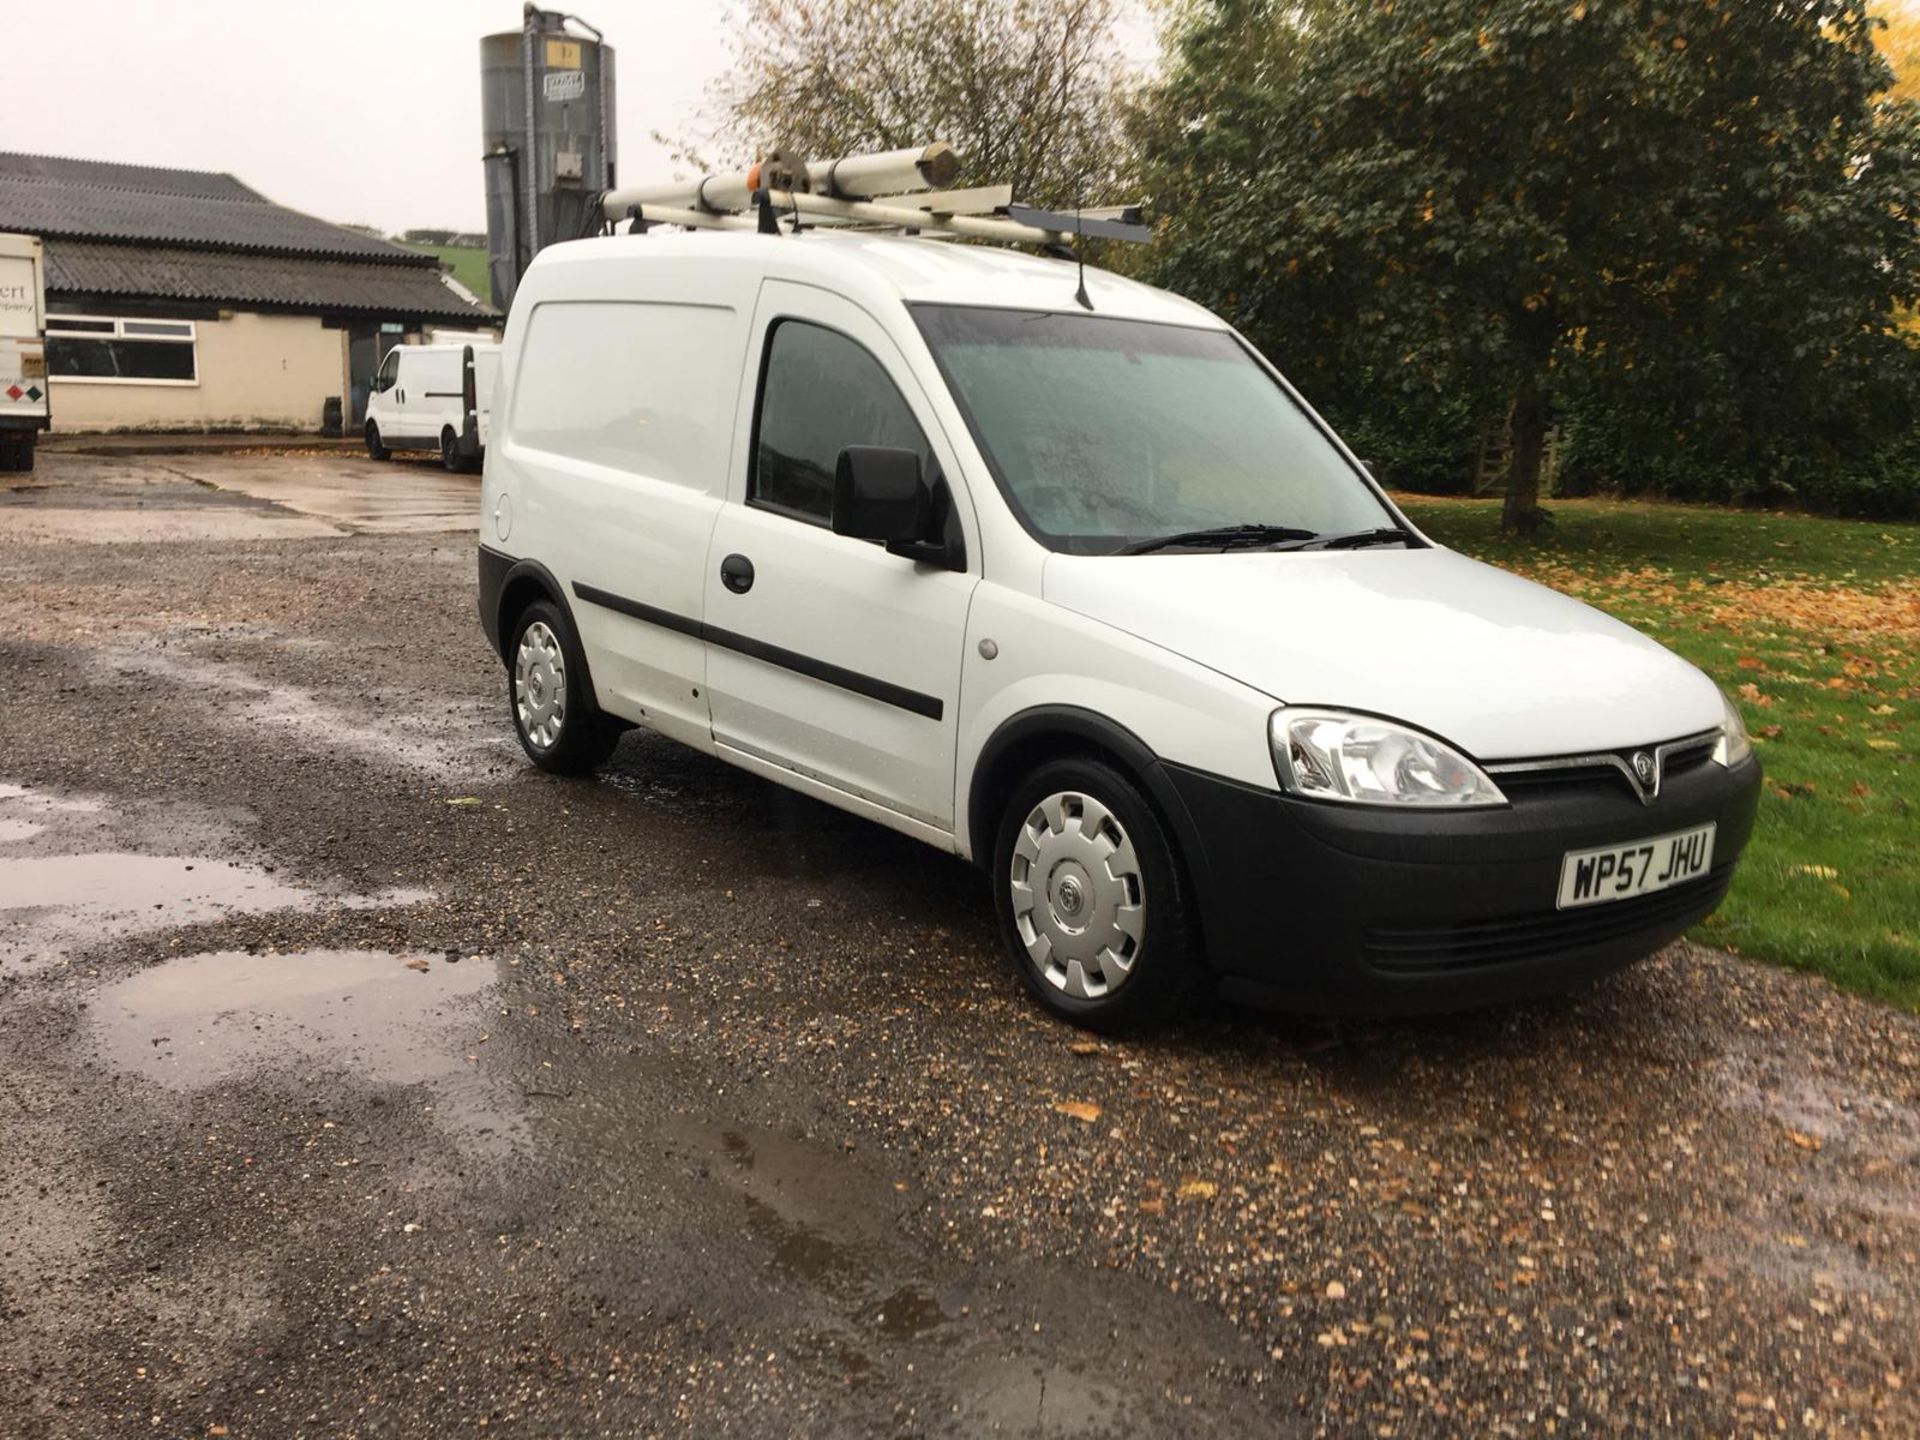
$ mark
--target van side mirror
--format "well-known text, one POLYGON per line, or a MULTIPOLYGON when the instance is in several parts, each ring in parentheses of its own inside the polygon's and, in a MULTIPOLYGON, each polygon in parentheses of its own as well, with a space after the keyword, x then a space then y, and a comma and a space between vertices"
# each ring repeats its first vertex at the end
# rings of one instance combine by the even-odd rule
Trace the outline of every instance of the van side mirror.
POLYGON ((912 545, 925 539, 929 497, 918 454, 909 449, 873 446, 849 446, 838 454, 835 473, 830 527, 837 534, 895 545, 912 545))

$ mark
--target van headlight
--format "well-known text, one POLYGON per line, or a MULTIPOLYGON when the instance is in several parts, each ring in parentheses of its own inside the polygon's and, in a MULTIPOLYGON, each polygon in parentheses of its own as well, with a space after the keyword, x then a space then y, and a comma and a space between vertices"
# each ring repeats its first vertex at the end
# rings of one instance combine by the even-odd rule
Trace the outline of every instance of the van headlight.
POLYGON ((1311 798, 1371 805, 1450 808, 1503 805, 1507 799, 1482 769, 1455 749, 1430 735, 1375 717, 1330 711, 1284 708, 1273 712, 1269 729, 1276 771, 1283 790, 1311 798))
POLYGON ((1720 733, 1711 757, 1724 768, 1742 763, 1752 756, 1752 743, 1737 705, 1723 688, 1721 694, 1724 713, 1720 733))

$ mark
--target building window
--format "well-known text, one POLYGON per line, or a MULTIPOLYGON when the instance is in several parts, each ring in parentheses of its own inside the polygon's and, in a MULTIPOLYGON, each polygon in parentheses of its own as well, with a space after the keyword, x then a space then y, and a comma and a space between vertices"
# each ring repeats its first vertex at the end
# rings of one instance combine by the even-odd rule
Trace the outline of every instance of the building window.
POLYGON ((196 328, 193 322, 182 321, 48 315, 45 353, 50 378, 80 382, 197 385, 196 328))

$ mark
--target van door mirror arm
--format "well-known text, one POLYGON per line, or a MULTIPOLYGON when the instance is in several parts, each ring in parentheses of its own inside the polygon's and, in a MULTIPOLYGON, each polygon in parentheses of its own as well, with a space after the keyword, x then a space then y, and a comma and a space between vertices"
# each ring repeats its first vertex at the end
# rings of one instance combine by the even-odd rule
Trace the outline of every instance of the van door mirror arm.
POLYGON ((957 550, 943 541, 919 540, 890 542, 885 547, 888 554, 911 560, 917 565, 930 565, 944 570, 964 571, 966 567, 963 547, 957 550))
POLYGON ((954 572, 964 572, 967 567, 964 535, 955 515, 950 487, 936 464, 929 488, 929 504, 922 538, 916 541, 891 543, 886 546, 888 553, 911 560, 917 565, 927 565, 954 572))

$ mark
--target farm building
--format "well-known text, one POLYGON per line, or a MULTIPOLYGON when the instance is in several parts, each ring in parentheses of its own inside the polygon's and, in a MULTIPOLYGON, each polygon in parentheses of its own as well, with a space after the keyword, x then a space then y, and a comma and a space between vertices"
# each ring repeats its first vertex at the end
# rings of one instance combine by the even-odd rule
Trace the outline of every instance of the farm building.
POLYGON ((431 255, 275 205, 231 175, 0 152, 0 230, 39 234, 45 243, 52 420, 55 431, 262 429, 318 430, 334 409, 350 434, 363 417, 367 383, 389 347, 436 329, 489 330, 501 317, 443 273, 431 255))

